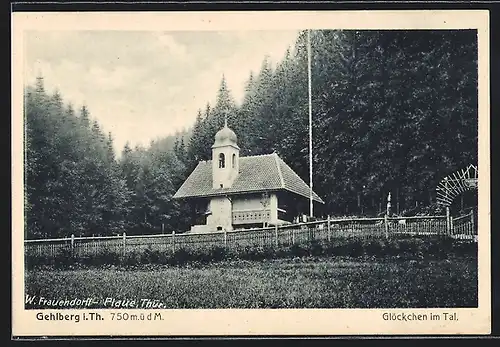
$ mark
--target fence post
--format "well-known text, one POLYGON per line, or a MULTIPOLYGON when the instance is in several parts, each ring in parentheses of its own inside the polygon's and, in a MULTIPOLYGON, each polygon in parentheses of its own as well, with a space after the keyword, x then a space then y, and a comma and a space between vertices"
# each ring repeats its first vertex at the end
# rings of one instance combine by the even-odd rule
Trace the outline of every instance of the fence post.
POLYGON ((449 206, 447 206, 446 209, 446 218, 447 224, 446 222, 447 228, 447 234, 450 235, 451 235, 451 228, 450 211, 449 206))
POLYGON ((124 255, 126 252, 126 233, 124 232, 122 237, 123 253, 124 255))
POLYGON ((390 216, 391 208, 391 194, 389 191, 387 199, 386 212, 384 216, 385 228, 385 236, 387 240, 389 236, 389 231, 388 218, 389 214, 390 216))
POLYGON ((447 231, 447 219, 445 215, 444 220, 445 218, 445 224, 446 224, 444 229, 444 233, 442 228, 441 230, 440 228, 442 235, 440 236, 446 235, 444 236, 448 236, 447 231))
POLYGON ((224 227, 224 247, 227 248, 227 231, 224 227))
POLYGON ((453 228, 454 230, 453 223, 453 219, 454 218, 450 217, 450 228, 451 234, 454 234, 453 228))
POLYGON ((278 226, 276 222, 275 227, 275 242, 277 248, 278 246, 278 226))
POLYGON ((329 243, 331 240, 331 220, 330 215, 328 215, 327 220, 327 237, 329 243))
POLYGON ((471 229, 472 229, 471 231, 472 235, 476 235, 476 233, 474 223, 474 210, 472 209, 470 213, 471 221, 471 229))
POLYGON ((172 231, 172 251, 174 254, 175 250, 175 231, 172 231))
POLYGON ((389 192, 388 194, 386 210, 386 215, 390 215, 391 211, 391 193, 389 192))
POLYGON ((73 233, 71 236, 71 254, 73 257, 74 253, 74 243, 75 237, 73 233))
POLYGON ((387 240, 389 236, 389 229, 388 220, 388 216, 386 213, 384 216, 385 232, 385 236, 387 240))
POLYGON ((292 228, 292 245, 295 244, 295 228, 292 228))

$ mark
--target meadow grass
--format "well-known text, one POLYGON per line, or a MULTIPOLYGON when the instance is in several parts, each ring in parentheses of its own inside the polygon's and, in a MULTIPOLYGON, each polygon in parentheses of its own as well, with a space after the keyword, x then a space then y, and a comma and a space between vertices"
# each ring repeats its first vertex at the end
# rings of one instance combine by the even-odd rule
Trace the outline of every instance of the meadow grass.
MULTIPOLYGON (((27 270, 25 278, 26 294, 53 299, 82 298, 93 297, 102 302, 107 297, 118 299, 157 299, 168 308, 196 308, 200 309, 217 308, 382 308, 477 307, 477 259, 475 255, 450 254, 444 259, 438 259, 386 257, 313 256, 252 261, 239 259, 222 261, 201 265, 176 266, 157 264, 148 264, 130 268, 110 265, 105 267, 68 269, 38 268, 27 270)), ((37 308, 36 304, 25 308, 37 308)), ((105 308, 99 305, 94 308, 105 308)))

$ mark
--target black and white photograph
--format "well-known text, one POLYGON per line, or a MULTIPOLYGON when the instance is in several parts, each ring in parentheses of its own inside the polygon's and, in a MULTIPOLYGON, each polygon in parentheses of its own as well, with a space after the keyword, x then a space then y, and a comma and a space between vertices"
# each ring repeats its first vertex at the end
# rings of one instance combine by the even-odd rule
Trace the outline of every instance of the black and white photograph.
MULTIPOLYGON (((246 311, 258 320, 259 312, 281 313, 320 311, 323 316, 319 332, 329 332, 325 321, 346 312, 371 312, 377 332, 420 331, 419 324, 433 328, 489 330, 487 306, 488 289, 480 285, 489 278, 489 258, 480 252, 489 246, 488 202, 481 208, 481 185, 489 185, 488 148, 483 118, 488 117, 479 88, 486 80, 481 65, 480 27, 448 25, 414 27, 415 17, 407 27, 390 27, 390 17, 405 24, 405 11, 396 11, 386 20, 374 13, 375 26, 366 25, 366 15, 348 25, 337 26, 335 21, 307 16, 299 23, 282 13, 283 26, 263 24, 250 15, 228 27, 223 20, 203 21, 203 29, 159 25, 120 22, 117 28, 74 23, 37 29, 35 24, 22 29, 22 54, 14 59, 20 70, 20 114, 12 114, 18 125, 21 151, 17 153, 19 168, 19 222, 13 232, 15 261, 21 261, 17 308, 28 316, 34 331, 63 325, 78 335, 79 323, 106 330, 106 325, 137 332, 155 326, 155 334, 169 335, 172 330, 157 331, 174 320, 170 310, 196 316, 186 331, 176 319, 174 332, 207 333, 202 312, 235 312, 239 320, 238 333, 266 333, 244 322, 246 311)), ((478 13, 444 13, 442 18, 473 18, 478 13)), ((219 329, 232 332, 230 313, 219 329)), ((285 323, 273 322, 283 335, 298 331, 282 331, 285 323)), ((303 321, 310 318, 298 315, 285 321, 303 321)), ((350 323, 365 313, 353 313, 350 323)))

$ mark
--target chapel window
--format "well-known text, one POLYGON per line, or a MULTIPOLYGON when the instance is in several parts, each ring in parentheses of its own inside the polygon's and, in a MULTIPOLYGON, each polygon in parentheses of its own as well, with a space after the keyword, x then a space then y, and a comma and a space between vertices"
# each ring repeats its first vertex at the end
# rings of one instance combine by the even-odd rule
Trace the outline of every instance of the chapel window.
POLYGON ((222 153, 220 153, 219 156, 219 168, 224 168, 225 166, 225 155, 222 153))
POLYGON ((233 154, 232 157, 232 168, 235 168, 236 164, 236 154, 233 154))

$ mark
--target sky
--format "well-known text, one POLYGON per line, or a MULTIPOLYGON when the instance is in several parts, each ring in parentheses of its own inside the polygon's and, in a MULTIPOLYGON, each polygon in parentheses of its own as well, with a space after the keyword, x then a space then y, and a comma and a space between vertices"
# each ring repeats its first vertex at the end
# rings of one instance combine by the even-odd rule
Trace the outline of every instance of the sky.
POLYGON ((257 73, 265 56, 269 57, 271 63, 276 64, 284 55, 288 47, 293 47, 298 31, 256 31, 186 32, 128 31, 30 31, 25 34, 24 57, 25 84, 33 84, 37 75, 43 75, 46 90, 51 93, 58 89, 64 100, 72 103, 76 110, 86 103, 92 118, 97 120, 104 131, 112 133, 118 155, 127 141, 133 146, 138 144, 147 146, 152 139, 161 138, 194 125, 198 109, 204 109, 208 101, 213 105, 223 74, 226 78, 228 86, 237 102, 241 101, 244 91, 244 85, 251 71, 257 73))

